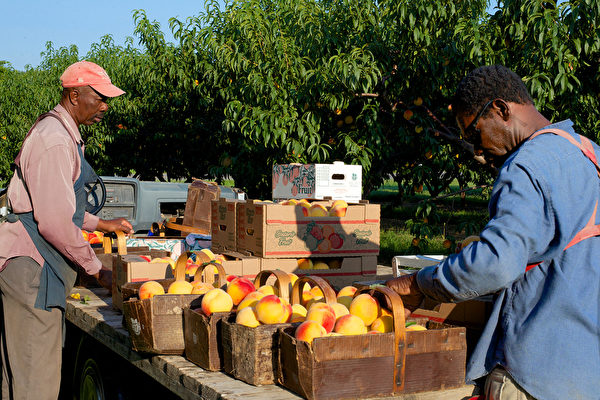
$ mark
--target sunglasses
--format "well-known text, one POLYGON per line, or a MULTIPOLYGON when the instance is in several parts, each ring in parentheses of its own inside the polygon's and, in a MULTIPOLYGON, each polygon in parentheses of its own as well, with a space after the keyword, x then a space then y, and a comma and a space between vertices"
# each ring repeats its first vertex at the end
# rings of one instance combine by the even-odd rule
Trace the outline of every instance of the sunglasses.
POLYGON ((476 127, 480 119, 486 111, 488 107, 492 104, 494 100, 489 100, 483 107, 473 120, 463 131, 463 135, 465 140, 473 144, 478 144, 474 141, 480 141, 480 131, 476 127))

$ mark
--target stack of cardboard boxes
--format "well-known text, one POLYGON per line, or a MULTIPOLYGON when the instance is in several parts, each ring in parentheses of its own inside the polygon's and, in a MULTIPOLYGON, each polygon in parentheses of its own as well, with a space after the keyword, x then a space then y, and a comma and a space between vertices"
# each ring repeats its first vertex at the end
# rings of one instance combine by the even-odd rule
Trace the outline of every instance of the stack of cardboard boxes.
MULTIPOLYGON (((365 276, 376 274, 380 227, 380 206, 360 200, 361 188, 361 166, 332 164, 296 165, 275 165, 273 169, 273 198, 277 200, 300 199, 310 199, 312 204, 318 203, 329 209, 335 199, 347 200, 348 206, 344 215, 338 216, 310 216, 305 207, 255 200, 239 201, 221 198, 212 201, 211 223, 212 249, 225 255, 238 265, 235 269, 250 277, 264 269, 279 269, 299 275, 318 275, 327 279, 334 285, 348 284, 365 276)), ((235 274, 225 262, 224 266, 227 273, 235 274)))

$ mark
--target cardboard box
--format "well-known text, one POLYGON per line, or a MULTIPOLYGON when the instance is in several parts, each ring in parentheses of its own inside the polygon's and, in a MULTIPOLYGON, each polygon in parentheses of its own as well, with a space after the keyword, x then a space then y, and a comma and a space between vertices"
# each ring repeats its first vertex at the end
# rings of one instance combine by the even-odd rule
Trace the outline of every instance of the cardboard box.
POLYGON ((112 284, 112 293, 113 307, 122 311, 123 297, 121 287, 124 284, 130 282, 140 282, 159 279, 173 278, 173 271, 170 263, 149 263, 138 255, 124 255, 118 257, 113 267, 112 284))
POLYGON ((344 217, 327 216, 323 217, 304 216, 301 206, 284 205, 248 200, 243 204, 237 204, 237 250, 264 258, 342 257, 373 255, 379 254, 380 224, 380 206, 376 204, 349 204, 344 217))
POLYGON ((226 250, 237 251, 236 213, 237 203, 243 203, 243 201, 233 199, 219 198, 211 202, 211 233, 212 247, 221 251, 226 250))
POLYGON ((324 199, 328 197, 334 199, 342 199, 352 203, 361 200, 362 188, 362 165, 346 165, 342 162, 337 161, 332 164, 277 164, 273 166, 272 183, 272 199, 276 201, 294 198, 324 199))
POLYGON ((227 251, 220 253, 225 257, 225 261, 221 262, 226 274, 231 275, 244 276, 250 278, 254 278, 261 270, 261 264, 259 258, 231 251, 227 251))
POLYGON ((220 197, 219 195, 220 191, 219 186, 215 183, 196 179, 188 186, 188 195, 184 212, 183 225, 199 228, 207 232, 210 232, 211 224, 211 201, 220 197))

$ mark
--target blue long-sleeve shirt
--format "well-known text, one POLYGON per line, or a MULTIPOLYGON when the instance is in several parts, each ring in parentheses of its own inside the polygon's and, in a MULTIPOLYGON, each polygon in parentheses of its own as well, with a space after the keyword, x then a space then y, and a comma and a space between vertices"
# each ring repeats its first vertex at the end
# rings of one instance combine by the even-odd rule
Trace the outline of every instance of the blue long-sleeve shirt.
MULTIPOLYGON (((488 374, 497 364, 502 365, 528 393, 538 399, 552 400, 600 399, 600 237, 592 237, 564 250, 571 240, 588 222, 600 198, 600 181, 594 165, 579 149, 560 136, 548 133, 525 142, 510 156, 501 168, 493 189, 489 205, 490 220, 481 233, 481 241, 470 244, 460 253, 449 257, 438 265, 422 269, 417 275, 417 284, 426 295, 440 301, 456 302, 492 293, 497 293, 491 316, 467 365, 467 382, 488 374), (541 261, 540 265, 525 272, 526 265, 541 261)), ((571 121, 567 120, 545 127, 562 129, 574 135, 571 121)), ((600 160, 600 147, 594 144, 594 151, 600 160)), ((595 224, 600 222, 600 209, 595 224)))

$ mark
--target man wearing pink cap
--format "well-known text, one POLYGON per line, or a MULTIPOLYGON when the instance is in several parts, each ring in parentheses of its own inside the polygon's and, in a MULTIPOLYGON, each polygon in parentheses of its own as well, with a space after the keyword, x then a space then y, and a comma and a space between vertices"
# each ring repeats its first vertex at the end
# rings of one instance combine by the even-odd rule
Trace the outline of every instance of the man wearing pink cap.
POLYGON ((105 70, 92 62, 80 61, 68 67, 61 77, 63 90, 60 102, 53 110, 40 116, 29 131, 15 162, 15 171, 8 189, 8 198, 11 212, 0 225, 0 291, 3 315, 0 333, 0 350, 2 365, 2 399, 56 399, 59 394, 65 301, 75 282, 77 265, 106 287, 110 284, 110 274, 101 268, 101 263, 81 234, 81 230, 111 232, 119 230, 132 234, 132 225, 126 219, 102 220, 86 211, 87 197, 84 185, 98 179, 84 157, 84 143, 77 126, 94 124, 100 121, 108 109, 107 99, 121 95, 125 92, 113 85, 105 70))

